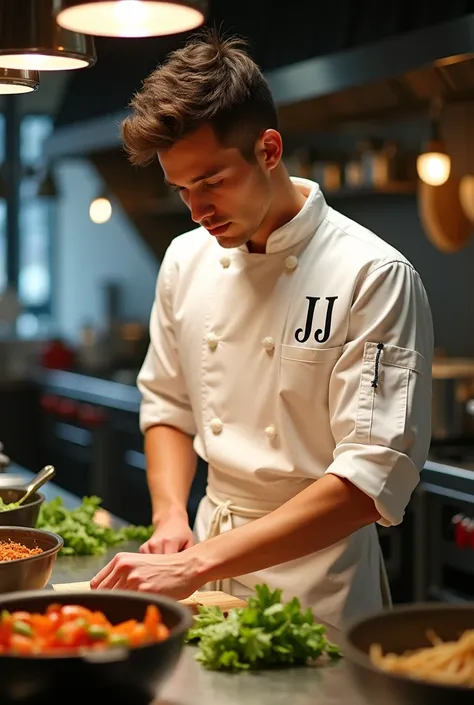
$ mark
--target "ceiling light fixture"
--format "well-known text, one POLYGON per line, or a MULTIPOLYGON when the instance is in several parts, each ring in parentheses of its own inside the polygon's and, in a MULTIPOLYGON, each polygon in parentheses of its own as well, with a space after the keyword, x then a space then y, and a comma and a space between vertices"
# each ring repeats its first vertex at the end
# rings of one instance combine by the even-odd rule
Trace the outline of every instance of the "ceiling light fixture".
POLYGON ((39 87, 40 81, 39 74, 37 71, 25 70, 19 70, 0 68, 0 95, 24 94, 35 91, 39 87))
POLYGON ((92 200, 89 210, 90 219, 97 224, 103 224, 112 218, 112 205, 108 196, 105 192, 92 200))
POLYGON ((49 71, 79 69, 95 65, 97 58, 93 37, 69 31, 56 23, 56 14, 61 8, 61 0, 21 0, 21 12, 19 11, 18 0, 3 0, 0 4, 0 66, 11 69, 26 69, 42 71, 49 71))
POLYGON ((441 100, 439 99, 433 101, 431 108, 430 125, 430 138, 422 152, 417 156, 417 172, 420 179, 426 183, 433 186, 438 186, 443 184, 448 180, 451 170, 451 160, 446 150, 444 143, 440 137, 440 124, 441 100))
POLYGON ((57 23, 68 30, 100 36, 117 37, 139 37, 168 35, 194 29, 204 23, 207 9, 207 0, 62 0, 61 8, 57 14, 57 23))

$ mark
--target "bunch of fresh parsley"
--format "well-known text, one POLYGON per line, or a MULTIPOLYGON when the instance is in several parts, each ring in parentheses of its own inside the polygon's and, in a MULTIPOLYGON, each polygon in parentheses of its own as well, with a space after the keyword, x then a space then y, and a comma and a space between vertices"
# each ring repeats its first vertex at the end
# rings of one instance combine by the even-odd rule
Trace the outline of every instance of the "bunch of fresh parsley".
POLYGON ((108 548, 129 540, 145 541, 153 534, 153 527, 129 525, 117 530, 110 527, 103 527, 93 520, 97 510, 101 508, 102 499, 95 496, 83 497, 81 505, 74 509, 69 509, 64 506, 62 499, 58 497, 42 504, 36 526, 39 528, 53 532, 61 536, 65 542, 59 555, 100 555, 105 553, 108 548))
POLYGON ((303 665, 325 654, 332 659, 338 658, 342 655, 339 647, 327 640, 325 626, 316 623, 311 609, 302 610, 298 598, 282 603, 282 590, 271 591, 267 585, 257 585, 255 596, 249 598, 246 607, 231 609, 226 617, 220 608, 200 606, 193 625, 186 636, 187 643, 195 643, 200 647, 196 658, 205 667, 211 670, 226 670, 235 671, 264 668, 303 665))

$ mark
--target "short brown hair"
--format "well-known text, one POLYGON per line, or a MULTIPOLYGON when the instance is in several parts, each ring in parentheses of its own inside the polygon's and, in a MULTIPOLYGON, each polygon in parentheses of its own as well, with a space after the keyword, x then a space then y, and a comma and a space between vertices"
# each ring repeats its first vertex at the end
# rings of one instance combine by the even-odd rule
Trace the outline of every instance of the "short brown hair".
POLYGON ((245 50, 246 42, 238 37, 221 38, 215 30, 203 30, 183 47, 171 53, 163 64, 156 69, 145 79, 141 91, 134 96, 131 102, 132 114, 122 122, 122 135, 125 149, 133 165, 146 165, 155 158, 158 150, 170 147, 178 140, 206 123, 211 124, 220 140, 238 146, 246 158, 252 159, 255 142, 264 129, 278 129, 277 110, 268 84, 259 68, 245 50))

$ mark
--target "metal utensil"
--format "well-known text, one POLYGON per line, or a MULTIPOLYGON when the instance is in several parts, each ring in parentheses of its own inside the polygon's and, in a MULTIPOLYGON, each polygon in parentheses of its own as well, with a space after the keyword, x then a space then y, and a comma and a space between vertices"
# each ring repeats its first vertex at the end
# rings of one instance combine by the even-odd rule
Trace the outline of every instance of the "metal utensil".
POLYGON ((24 495, 18 500, 18 504, 21 505, 45 483, 53 478, 55 474, 55 468, 51 465, 46 465, 42 470, 38 472, 34 479, 25 487, 26 491, 24 495))

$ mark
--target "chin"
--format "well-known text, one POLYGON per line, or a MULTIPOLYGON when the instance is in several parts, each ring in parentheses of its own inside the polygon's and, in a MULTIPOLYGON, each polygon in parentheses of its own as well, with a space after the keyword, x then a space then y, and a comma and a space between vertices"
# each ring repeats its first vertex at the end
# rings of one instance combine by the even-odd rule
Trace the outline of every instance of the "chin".
POLYGON ((247 240, 224 238, 222 239, 216 238, 218 243, 220 247, 227 249, 234 249, 239 247, 247 242, 247 240))
POLYGON ((232 236, 227 233, 226 234, 215 238, 220 246, 227 249, 239 247, 247 243, 249 238, 247 237, 236 235, 232 236))

